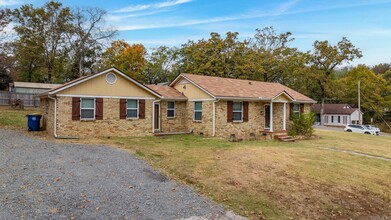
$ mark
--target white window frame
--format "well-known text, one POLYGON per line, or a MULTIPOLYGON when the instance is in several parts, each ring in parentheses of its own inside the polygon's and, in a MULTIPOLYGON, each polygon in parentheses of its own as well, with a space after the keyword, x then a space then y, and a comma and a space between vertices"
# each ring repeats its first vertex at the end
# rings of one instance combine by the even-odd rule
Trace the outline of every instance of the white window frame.
POLYGON ((129 119, 139 119, 139 100, 137 99, 127 99, 126 102, 126 118, 129 119), (128 108, 128 104, 127 106, 128 101, 136 101, 137 106, 135 107, 137 108, 128 108), (128 114, 128 110, 136 110, 137 112, 137 113, 136 117, 129 117, 128 114))
POLYGON ((175 118, 176 114, 176 102, 174 101, 168 101, 167 104, 167 118, 175 118), (174 115, 173 116, 169 116, 168 113, 169 111, 173 111, 174 113, 174 115), (174 103, 174 107, 173 108, 169 108, 169 103, 174 103))
POLYGON ((233 112, 232 115, 232 119, 233 117, 232 121, 235 122, 243 122, 243 102, 233 102, 232 107, 233 112), (241 114, 241 119, 239 120, 235 120, 234 117, 234 113, 238 113, 239 111, 241 114), (239 110, 234 110, 234 107, 235 103, 241 103, 241 108, 240 112, 239 110))
POLYGON ((202 101, 194 101, 194 110, 193 119, 194 121, 198 121, 198 122, 202 121, 202 114, 203 116, 202 112, 203 108, 202 103, 202 101), (201 112, 201 119, 200 120, 196 120, 195 118, 196 114, 196 112, 201 112), (196 110, 196 103, 199 103, 197 102, 201 103, 201 110, 196 110))
POLYGON ((294 103, 292 113, 293 111, 293 116, 296 117, 296 116, 300 117, 300 104, 298 104, 294 103), (295 111, 295 106, 298 106, 298 110, 295 111))
POLYGON ((80 98, 80 120, 95 120, 96 114, 96 99, 94 98, 80 98), (82 105, 83 99, 92 99, 93 101, 94 107, 92 108, 82 108, 82 105), (82 110, 90 110, 92 109, 94 110, 93 114, 93 118, 82 118, 82 110))

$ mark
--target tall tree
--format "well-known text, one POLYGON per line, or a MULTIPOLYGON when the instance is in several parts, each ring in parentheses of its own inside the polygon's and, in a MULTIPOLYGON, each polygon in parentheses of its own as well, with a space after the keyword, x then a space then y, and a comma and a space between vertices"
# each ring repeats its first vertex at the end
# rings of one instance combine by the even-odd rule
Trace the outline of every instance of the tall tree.
POLYGON ((197 41, 199 42, 189 41, 183 45, 180 52, 181 59, 180 62, 180 68, 181 72, 186 72, 206 75, 239 78, 247 78, 254 72, 249 69, 253 66, 246 65, 248 62, 246 58, 249 51, 246 45, 249 43, 238 41, 238 32, 228 32, 225 38, 223 38, 217 33, 211 33, 210 38, 206 40, 204 39, 197 41))
MULTIPOLYGON (((316 41, 313 45, 313 50, 311 54, 311 59, 312 67, 317 70, 317 74, 316 78, 320 91, 319 97, 313 97, 321 100, 321 115, 323 115, 323 107, 324 101, 327 96, 327 89, 332 82, 330 79, 330 77, 336 67, 342 64, 350 62, 357 58, 361 58, 362 54, 360 50, 353 45, 348 39, 344 37, 344 38, 335 45, 331 45, 328 41, 316 41)), ((321 124, 323 124, 323 117, 321 117, 321 124)))
POLYGON ((264 81, 271 82, 279 82, 283 83, 292 76, 289 75, 295 70, 304 67, 305 63, 307 62, 305 54, 300 52, 295 48, 290 47, 289 44, 295 40, 290 36, 293 35, 289 32, 278 34, 273 27, 267 27, 262 29, 256 29, 256 33, 250 41, 250 45, 254 55, 251 64, 258 66, 254 69, 260 73, 256 74, 264 81))
POLYGON ((104 18, 107 13, 106 11, 99 8, 76 8, 73 12, 73 26, 70 32, 68 32, 68 40, 71 47, 71 55, 72 57, 71 62, 77 65, 76 75, 72 78, 82 77, 86 72, 90 74, 93 65, 97 60, 100 55, 102 46, 116 35, 116 30, 113 28, 105 25, 104 18))
POLYGON ((147 58, 147 63, 142 73, 144 82, 150 84, 154 84, 163 82, 167 82, 173 79, 176 75, 176 64, 178 57, 178 48, 172 48, 165 46, 160 46, 152 51, 147 58))
POLYGON ((389 63, 381 63, 376 65, 375 65, 371 68, 372 70, 375 74, 383 74, 387 72, 387 71, 391 69, 391 64, 389 63))
POLYGON ((6 37, 6 31, 4 30, 6 27, 10 22, 10 11, 6 9, 1 9, 0 7, 0 90, 2 90, 8 87, 8 83, 11 81, 10 70, 13 66, 14 62, 13 57, 9 55, 10 53, 10 43, 5 41, 6 37))
POLYGON ((61 2, 51 1, 39 8, 35 8, 31 5, 24 5, 19 9, 15 9, 13 13, 16 24, 14 28, 19 37, 20 41, 27 45, 34 43, 39 45, 42 47, 43 57, 47 73, 47 81, 50 82, 52 81, 53 70, 55 69, 56 62, 62 59, 62 57, 66 55, 66 33, 70 31, 72 27, 72 15, 69 7, 62 7, 61 2))
POLYGON ((139 80, 142 80, 142 71, 147 62, 146 59, 146 55, 147 53, 143 45, 139 44, 135 44, 131 45, 123 40, 118 40, 112 42, 110 47, 103 53, 101 61, 101 66, 106 68, 109 67, 116 67, 123 71, 130 76, 139 80))
POLYGON ((384 108, 391 108, 391 86, 387 85, 386 81, 381 75, 377 75, 367 67, 363 65, 359 65, 348 72, 346 76, 336 81, 338 89, 334 89, 333 93, 337 92, 336 96, 340 97, 341 101, 352 104, 357 107, 358 103, 358 96, 357 89, 358 81, 360 81, 361 87, 361 106, 363 110, 366 121, 368 121, 372 117, 378 117, 384 115, 384 108))

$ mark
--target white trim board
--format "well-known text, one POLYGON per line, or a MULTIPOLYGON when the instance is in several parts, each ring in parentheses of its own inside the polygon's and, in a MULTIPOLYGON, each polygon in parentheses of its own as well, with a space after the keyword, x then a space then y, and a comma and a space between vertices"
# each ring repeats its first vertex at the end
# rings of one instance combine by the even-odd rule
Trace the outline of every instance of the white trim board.
POLYGON ((72 97, 89 98, 105 98, 122 99, 140 99, 151 100, 155 100, 155 98, 145 97, 141 97, 123 96, 108 96, 90 95, 81 95, 63 94, 59 94, 55 96, 58 97, 72 97))

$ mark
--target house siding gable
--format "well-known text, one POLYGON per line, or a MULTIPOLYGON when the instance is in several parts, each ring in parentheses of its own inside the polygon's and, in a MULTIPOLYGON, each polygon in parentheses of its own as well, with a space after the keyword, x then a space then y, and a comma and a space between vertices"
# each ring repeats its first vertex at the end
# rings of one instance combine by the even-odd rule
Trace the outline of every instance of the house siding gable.
POLYGON ((189 99, 212 99, 213 97, 198 87, 191 83, 186 80, 182 80, 184 79, 180 80, 179 79, 178 83, 174 84, 173 87, 184 95, 189 99))
POLYGON ((56 94, 61 95, 77 95, 100 96, 110 96, 133 97, 138 97, 155 98, 155 95, 154 95, 145 89, 127 79, 119 74, 113 72, 109 72, 83 82, 61 91, 56 94), (116 82, 113 84, 109 84, 106 80, 106 75, 110 73, 115 74, 117 78, 116 82))

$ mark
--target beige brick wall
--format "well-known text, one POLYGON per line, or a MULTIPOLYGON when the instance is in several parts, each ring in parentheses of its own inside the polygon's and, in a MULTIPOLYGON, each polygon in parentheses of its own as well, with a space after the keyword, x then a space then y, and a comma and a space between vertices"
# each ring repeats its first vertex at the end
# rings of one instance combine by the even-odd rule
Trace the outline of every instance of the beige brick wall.
POLYGON ((198 134, 203 133, 203 135, 208 136, 212 136, 213 121, 213 101, 202 101, 202 121, 194 121, 194 101, 188 101, 186 104, 186 112, 187 110, 186 117, 186 126, 188 130, 192 130, 194 134, 198 134))
POLYGON ((187 108, 186 101, 176 101, 175 104, 175 117, 173 118, 168 118, 167 115, 167 101, 162 101, 160 102, 161 114, 161 132, 187 132, 188 130, 186 126, 187 108))
POLYGON ((216 103, 216 136, 221 137, 228 138, 231 134, 235 134, 236 137, 248 139, 250 133, 253 133, 259 136, 259 132, 263 127, 264 122, 263 113, 261 115, 261 110, 263 107, 263 103, 257 102, 249 102, 249 122, 227 122, 227 101, 220 101, 216 103))
POLYGON ((95 136, 93 137, 102 136, 145 136, 152 135, 152 100, 146 100, 145 119, 119 119, 119 99, 105 98, 103 100, 103 120, 85 121, 76 121, 72 120, 72 97, 58 97, 57 114, 57 134, 60 136, 69 136, 86 137, 95 136))
POLYGON ((40 111, 42 116, 41 123, 41 128, 44 128, 46 132, 50 135, 54 135, 54 100, 47 98, 41 98, 41 102, 40 111))
MULTIPOLYGON (((284 104, 282 103, 273 103, 273 131, 279 131, 283 130, 283 116, 284 104)), ((290 104, 287 104, 287 108, 286 112, 287 122, 289 119, 288 120, 289 115, 289 109, 288 105, 290 104)))

